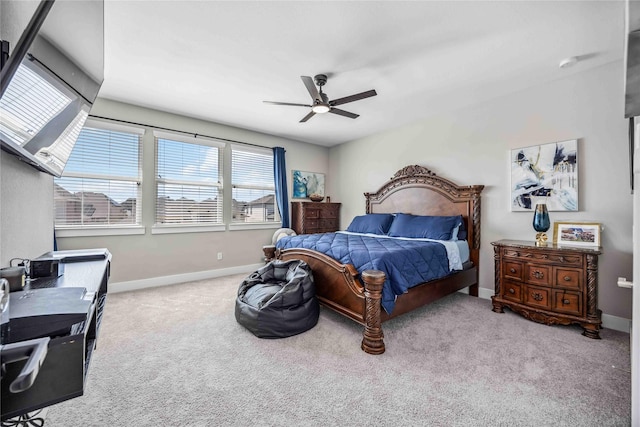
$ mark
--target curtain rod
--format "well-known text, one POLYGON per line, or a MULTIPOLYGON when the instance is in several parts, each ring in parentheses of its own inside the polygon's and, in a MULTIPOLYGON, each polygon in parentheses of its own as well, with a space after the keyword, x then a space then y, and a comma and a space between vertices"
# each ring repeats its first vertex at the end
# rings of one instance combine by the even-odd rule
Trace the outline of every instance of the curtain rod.
POLYGON ((271 149, 271 147, 240 141, 224 138, 217 137, 201 134, 179 130, 163 127, 152 125, 129 121, 94 115, 89 114, 89 117, 92 118, 102 119, 116 122, 139 126, 148 127, 156 129, 180 133, 190 135, 196 138, 199 136, 209 138, 216 139, 228 142, 242 144, 256 147, 263 148, 271 149))

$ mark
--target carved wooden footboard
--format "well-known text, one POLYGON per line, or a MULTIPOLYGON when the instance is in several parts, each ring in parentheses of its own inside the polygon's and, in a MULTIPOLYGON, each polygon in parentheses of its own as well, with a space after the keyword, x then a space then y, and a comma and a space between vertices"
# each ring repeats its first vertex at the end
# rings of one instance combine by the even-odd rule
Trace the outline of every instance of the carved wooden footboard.
POLYGON ((357 278, 358 272, 351 264, 342 264, 323 254, 312 250, 297 248, 276 251, 276 258, 283 260, 298 259, 303 260, 311 267, 316 285, 316 294, 321 304, 365 326, 362 348, 365 352, 372 354, 380 354, 384 352, 381 324, 381 309, 382 287, 385 280, 385 274, 376 270, 370 270, 363 272, 361 276, 363 283, 357 278))
MULTIPOLYGON (((382 288, 385 278, 384 273, 376 270, 366 270, 359 276, 354 266, 342 264, 326 255, 309 249, 295 248, 275 251, 275 258, 284 260, 300 259, 309 264, 313 272, 317 295, 321 304, 365 326, 361 348, 369 354, 382 354, 385 350, 381 324, 385 321, 415 309, 466 287, 470 287, 470 294, 477 297, 480 238, 480 194, 484 186, 459 186, 436 175, 426 168, 415 165, 403 168, 375 193, 366 193, 366 213, 407 213, 417 215, 462 215, 468 232, 467 240, 470 250, 470 261, 463 270, 440 279, 421 284, 410 289, 408 293, 398 296, 393 312, 389 314, 381 309, 382 288)), ((267 260, 274 256, 271 248, 271 254, 265 250, 267 260)))

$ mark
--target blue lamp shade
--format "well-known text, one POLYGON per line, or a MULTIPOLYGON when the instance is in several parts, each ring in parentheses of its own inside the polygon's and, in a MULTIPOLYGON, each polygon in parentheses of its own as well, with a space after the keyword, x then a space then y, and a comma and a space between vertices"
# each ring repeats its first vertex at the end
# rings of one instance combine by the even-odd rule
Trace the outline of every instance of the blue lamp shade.
POLYGON ((550 227, 550 220, 546 204, 544 203, 538 203, 535 208, 535 211, 533 219, 533 227, 535 231, 540 232, 546 232, 550 227))

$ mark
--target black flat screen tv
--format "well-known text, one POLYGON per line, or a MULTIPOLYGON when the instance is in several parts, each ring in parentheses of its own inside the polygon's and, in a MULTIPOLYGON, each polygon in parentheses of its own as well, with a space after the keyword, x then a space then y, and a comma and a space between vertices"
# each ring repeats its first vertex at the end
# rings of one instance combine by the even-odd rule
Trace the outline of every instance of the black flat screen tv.
MULTIPOLYGON (((104 78, 104 2, 100 0, 76 1, 58 1, 44 0, 39 3, 34 14, 0 70, 0 147, 6 152, 14 155, 39 170, 55 176, 61 176, 74 144, 94 102, 104 78)), ((0 14, 19 13, 10 9, 14 2, 4 2, 0 4, 0 14)))

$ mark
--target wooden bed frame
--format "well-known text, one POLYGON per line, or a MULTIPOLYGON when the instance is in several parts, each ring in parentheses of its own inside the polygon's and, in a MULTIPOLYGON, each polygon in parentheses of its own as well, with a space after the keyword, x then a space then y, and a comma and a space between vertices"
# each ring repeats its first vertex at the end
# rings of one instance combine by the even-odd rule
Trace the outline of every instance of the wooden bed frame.
MULTIPOLYGON (((369 354, 382 354, 385 350, 381 325, 385 321, 427 304, 466 287, 470 287, 470 295, 478 296, 478 275, 480 240, 480 194, 484 185, 460 186, 438 176, 425 167, 414 165, 401 169, 375 193, 365 193, 366 203, 366 213, 407 213, 417 215, 462 215, 466 223, 471 262, 461 271, 440 279, 424 283, 409 289, 408 293, 398 296, 393 312, 389 315, 381 308, 382 288, 385 278, 384 273, 376 270, 365 270, 359 277, 354 265, 341 263, 321 253, 309 249, 295 248, 275 251, 275 258, 283 260, 300 259, 309 264, 313 271, 317 296, 321 304, 365 326, 361 348, 369 354)), ((266 259, 274 258, 273 248, 269 254, 265 248, 266 259)))

